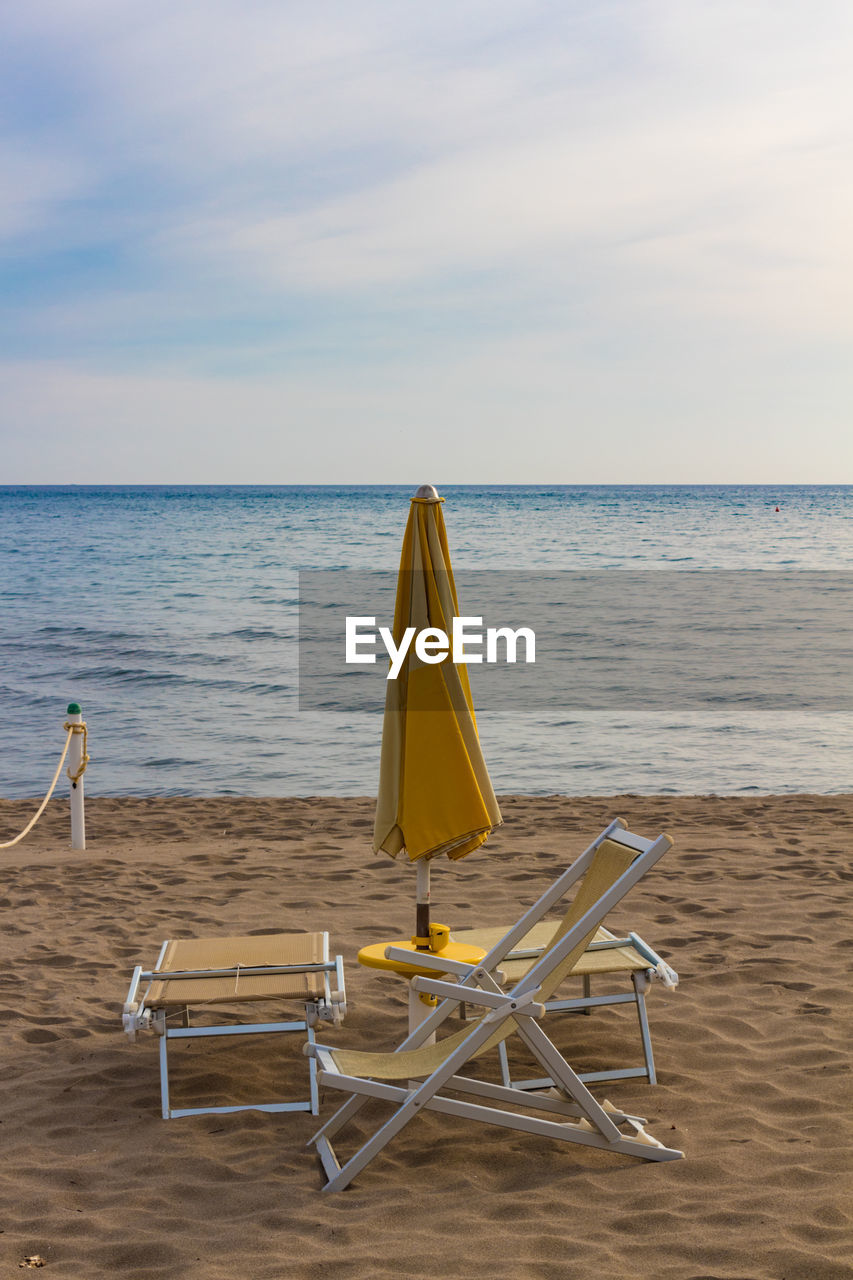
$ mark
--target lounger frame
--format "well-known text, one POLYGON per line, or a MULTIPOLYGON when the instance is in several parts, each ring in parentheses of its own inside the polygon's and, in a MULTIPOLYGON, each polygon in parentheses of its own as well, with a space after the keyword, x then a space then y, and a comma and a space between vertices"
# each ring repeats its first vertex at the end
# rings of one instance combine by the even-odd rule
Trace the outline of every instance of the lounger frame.
MULTIPOLYGON (((308 1062, 309 1097, 294 1101, 252 1102, 234 1105, 174 1108, 171 1104, 169 1073, 169 1041, 188 1039, 292 1033, 305 1033, 307 1045, 315 1044, 315 1025, 321 1021, 342 1022, 345 1012, 345 982, 342 956, 329 954, 329 934, 324 932, 322 937, 322 960, 314 963, 187 969, 162 968, 170 940, 164 941, 153 970, 135 967, 124 1007, 124 1028, 132 1039, 140 1029, 152 1029, 159 1036, 159 1062, 162 1116, 167 1119, 206 1114, 226 1114, 249 1110, 275 1113, 307 1111, 315 1115, 320 1111, 316 1061, 311 1057, 308 1062), (171 1025, 168 1019, 178 1012, 172 1004, 167 1007, 146 1002, 151 983, 232 978, 236 981, 255 977, 266 978, 319 973, 323 975, 322 993, 315 998, 304 1000, 304 1017, 258 1022, 239 1021, 190 1025, 191 1009, 201 1008, 213 1010, 242 1003, 238 994, 217 1001, 206 1000, 196 1007, 190 1000, 179 1012, 182 1025, 171 1025)), ((294 1004, 294 997, 272 995, 269 1000, 294 1004)), ((260 1003, 255 997, 250 1003, 260 1003)))

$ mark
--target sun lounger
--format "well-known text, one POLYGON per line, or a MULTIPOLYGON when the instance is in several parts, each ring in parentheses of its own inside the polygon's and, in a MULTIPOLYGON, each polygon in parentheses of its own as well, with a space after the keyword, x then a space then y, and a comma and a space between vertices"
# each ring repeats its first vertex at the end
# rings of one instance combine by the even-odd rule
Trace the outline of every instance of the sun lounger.
POLYGON ((412 981, 418 992, 439 997, 439 1005, 392 1054, 351 1051, 314 1043, 304 1050, 319 1062, 319 1083, 351 1095, 313 1138, 327 1178, 326 1190, 342 1190, 423 1109, 650 1160, 673 1160, 683 1155, 647 1135, 642 1119, 597 1101, 541 1027, 546 1004, 586 950, 605 916, 672 845, 666 835, 650 841, 626 831, 617 822, 575 862, 476 968, 434 957, 452 980, 416 976, 412 981), (504 992, 493 975, 499 960, 520 943, 535 922, 575 883, 575 918, 511 988, 504 992), (518 1035, 541 1067, 550 1087, 540 1093, 460 1074, 513 1035, 518 1035), (394 1114, 341 1165, 331 1140, 351 1121, 370 1097, 395 1104, 394 1114), (427 1042, 462 1004, 480 1007, 483 1015, 432 1045, 427 1042), (473 1096, 474 1102, 465 1101, 456 1094, 473 1096))
POLYGON ((330 957, 328 933, 266 934, 237 937, 166 940, 153 969, 135 968, 123 1012, 123 1027, 132 1040, 140 1030, 151 1029, 160 1036, 160 1074, 163 1118, 246 1110, 319 1112, 316 1063, 309 1062, 309 1100, 290 1102, 258 1102, 227 1106, 175 1108, 170 1105, 168 1042, 177 1039, 292 1032, 306 1034, 307 1043, 313 1043, 315 1025, 323 1019, 339 1023, 345 1014, 345 988, 342 957, 330 957), (235 1005, 244 1018, 247 1007, 264 1002, 304 1005, 304 1017, 284 1021, 258 1022, 235 1020, 235 1005), (217 1014, 217 1022, 190 1026, 190 1010, 207 1009, 217 1014))

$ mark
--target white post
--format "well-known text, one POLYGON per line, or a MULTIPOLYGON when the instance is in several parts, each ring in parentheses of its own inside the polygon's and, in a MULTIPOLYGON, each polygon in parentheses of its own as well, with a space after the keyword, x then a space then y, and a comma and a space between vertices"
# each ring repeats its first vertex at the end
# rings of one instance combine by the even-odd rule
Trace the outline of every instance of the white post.
MULTIPOLYGON (((76 782, 71 783, 70 801, 71 821, 71 848, 77 850, 85 850, 84 775, 81 775, 76 782)), ((81 766, 83 759, 83 734, 74 733, 69 747, 68 760, 68 772, 73 775, 81 766)), ((82 724, 83 720, 80 704, 70 703, 67 710, 69 724, 82 724)))

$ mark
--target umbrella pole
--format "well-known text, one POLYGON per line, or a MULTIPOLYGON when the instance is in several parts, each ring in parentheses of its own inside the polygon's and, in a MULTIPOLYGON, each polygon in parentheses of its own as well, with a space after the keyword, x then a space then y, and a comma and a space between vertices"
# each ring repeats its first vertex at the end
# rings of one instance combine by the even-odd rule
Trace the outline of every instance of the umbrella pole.
POLYGON ((428 950, 430 934, 430 860, 426 858, 419 858, 416 863, 417 880, 416 885, 416 936, 419 941, 415 944, 421 949, 428 950))
MULTIPOLYGON (((421 858, 416 861, 416 936, 418 940, 415 945, 424 950, 429 950, 430 924, 430 858, 421 858)), ((410 985, 409 996, 409 1033, 413 1032, 417 1026, 429 1016, 432 1011, 431 1007, 423 1002, 418 994, 410 985)), ((429 1044, 436 1042, 433 1034, 424 1043, 429 1044)))

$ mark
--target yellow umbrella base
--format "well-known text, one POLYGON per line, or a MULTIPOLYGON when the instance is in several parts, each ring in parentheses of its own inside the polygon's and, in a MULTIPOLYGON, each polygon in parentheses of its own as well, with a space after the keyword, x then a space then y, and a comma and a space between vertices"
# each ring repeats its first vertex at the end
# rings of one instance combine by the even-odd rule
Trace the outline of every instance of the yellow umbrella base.
MULTIPOLYGON (((388 941, 367 945, 358 952, 358 963, 369 967, 397 972, 407 977, 420 976, 436 977, 436 970, 432 968, 419 967, 415 961, 419 951, 411 939, 388 941), (413 963, 389 959, 384 955, 388 947, 393 947, 411 952, 413 957, 413 963)), ((470 944, 449 942, 439 951, 430 951, 429 954, 436 955, 466 964, 474 965, 485 956, 486 950, 470 944)))

